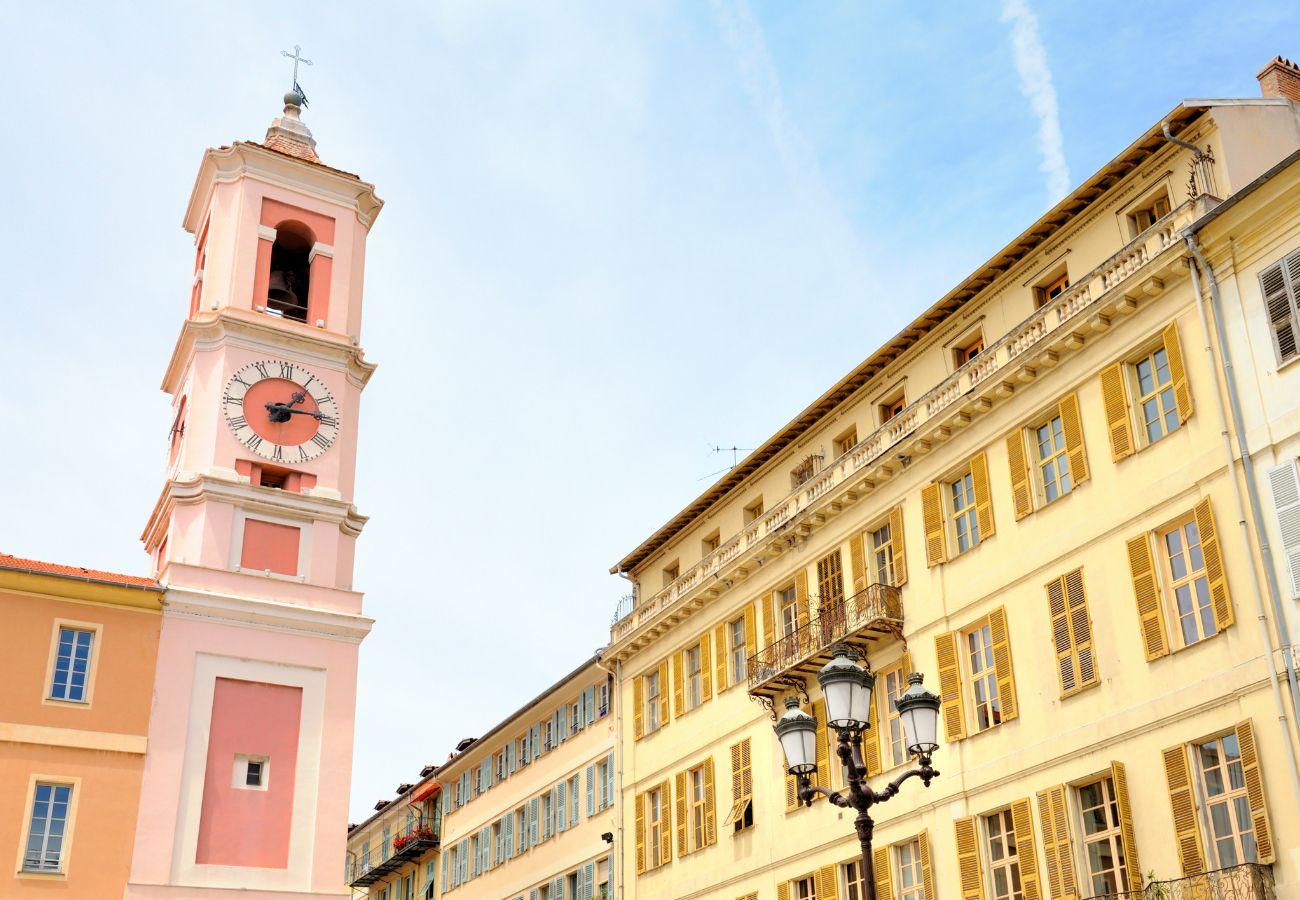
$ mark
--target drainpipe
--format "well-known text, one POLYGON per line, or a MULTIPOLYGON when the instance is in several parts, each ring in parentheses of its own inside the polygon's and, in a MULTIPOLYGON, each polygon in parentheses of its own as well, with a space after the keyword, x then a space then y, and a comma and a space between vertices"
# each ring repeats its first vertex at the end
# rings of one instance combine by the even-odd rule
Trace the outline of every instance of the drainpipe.
POLYGON ((614 744, 615 788, 615 829, 614 851, 611 855, 610 878, 612 887, 618 898, 623 898, 623 880, 619 875, 622 863, 623 843, 623 821, 621 813, 622 805, 621 801, 623 784, 623 751, 621 741, 623 733, 621 693, 621 661, 616 661, 614 670, 607 668, 603 660, 597 659, 596 666, 613 677, 613 684, 610 691, 610 700, 614 708, 615 739, 614 744))
POLYGON ((1209 172, 1206 165, 1206 154, 1196 145, 1172 136, 1169 124, 1166 120, 1161 123, 1164 137, 1170 142, 1193 152, 1193 161, 1202 193, 1210 193, 1210 187, 1209 172))
MULTIPOLYGON (((1234 378, 1230 352, 1223 326, 1217 281, 1212 269, 1198 247, 1195 236, 1188 230, 1182 234, 1192 257, 1188 263, 1208 360, 1216 378, 1222 373, 1226 387, 1254 524, 1274 615, 1282 645, 1280 649, 1286 669, 1293 709, 1299 708, 1296 678, 1272 555, 1263 521, 1260 502, 1234 378), (1221 349, 1221 366, 1216 363, 1197 266, 1205 272, 1216 335, 1221 349)), ((1279 722, 1287 739, 1283 742, 1289 762, 1290 780, 1296 803, 1300 807, 1300 769, 1276 665, 1273 658, 1278 649, 1274 645, 1256 568, 1252 561, 1249 567, 1260 635, 1269 651, 1270 683, 1279 722)), ((1242 540, 1249 552, 1252 546, 1243 498, 1236 476, 1237 461, 1232 451, 1229 427, 1222 396, 1216 386, 1214 394, 1242 540)))

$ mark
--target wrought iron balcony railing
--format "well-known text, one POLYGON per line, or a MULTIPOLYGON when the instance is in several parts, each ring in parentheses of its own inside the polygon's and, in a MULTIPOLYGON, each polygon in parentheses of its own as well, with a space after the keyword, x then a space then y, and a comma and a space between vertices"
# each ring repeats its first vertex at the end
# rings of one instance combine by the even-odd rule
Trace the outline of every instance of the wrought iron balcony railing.
POLYGON ((853 646, 864 655, 877 640, 901 635, 903 616, 900 588, 875 583, 857 594, 827 606, 805 624, 747 659, 748 688, 751 695, 773 698, 801 678, 814 672, 830 658, 833 644, 843 643, 853 646))
POLYGON ((1149 882, 1143 890, 1096 895, 1086 900, 1276 900, 1272 867, 1250 863, 1177 879, 1149 882))
POLYGON ((349 864, 349 885, 355 887, 370 885, 396 870, 406 863, 419 860, 423 855, 439 846, 439 831, 437 822, 430 824, 417 819, 410 823, 405 823, 385 838, 379 847, 373 848, 354 857, 349 864))

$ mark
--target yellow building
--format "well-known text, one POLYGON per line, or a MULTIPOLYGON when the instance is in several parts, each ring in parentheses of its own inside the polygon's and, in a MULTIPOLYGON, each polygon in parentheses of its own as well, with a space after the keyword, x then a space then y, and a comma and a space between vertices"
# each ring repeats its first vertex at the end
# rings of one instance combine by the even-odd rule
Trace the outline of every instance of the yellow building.
MULTIPOLYGON (((1261 74, 1264 98, 1184 101, 1131 145, 809 406, 616 565, 637 590, 616 619, 604 660, 618 675, 622 898, 862 899, 865 893, 852 812, 799 804, 771 728, 782 697, 794 695, 824 723, 817 672, 837 642, 856 646, 877 678, 873 718, 863 753, 878 788, 910 764, 893 701, 914 670, 942 697, 938 777, 928 789, 915 779, 875 808, 874 878, 880 900, 1101 898, 1160 882, 1147 897, 1300 898, 1300 803, 1292 645, 1300 574, 1300 491, 1293 490, 1300 447, 1300 369, 1294 365, 1300 267, 1300 71, 1279 59, 1261 74), (1194 270, 1188 235, 1206 260, 1194 270)), ((816 783, 839 788, 845 782, 823 727, 816 783)))
POLYGON ((611 677, 595 655, 479 738, 462 740, 449 760, 438 768, 425 767, 419 783, 400 785, 396 801, 382 801, 375 816, 349 830, 349 884, 376 900, 410 900, 437 897, 545 900, 608 900, 615 879, 612 843, 616 826, 615 718, 611 714, 611 677), (427 833, 417 830, 421 822, 429 823, 427 833))

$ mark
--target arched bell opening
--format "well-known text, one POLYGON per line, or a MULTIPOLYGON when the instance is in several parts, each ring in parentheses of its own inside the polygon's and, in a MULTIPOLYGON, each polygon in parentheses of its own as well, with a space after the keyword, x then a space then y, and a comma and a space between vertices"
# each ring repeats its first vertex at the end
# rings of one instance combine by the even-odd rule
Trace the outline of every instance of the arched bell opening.
POLYGON ((301 322, 307 322, 311 270, 310 255, 315 240, 310 230, 306 226, 296 222, 285 222, 276 226, 276 237, 271 250, 270 271, 265 305, 268 313, 301 322))

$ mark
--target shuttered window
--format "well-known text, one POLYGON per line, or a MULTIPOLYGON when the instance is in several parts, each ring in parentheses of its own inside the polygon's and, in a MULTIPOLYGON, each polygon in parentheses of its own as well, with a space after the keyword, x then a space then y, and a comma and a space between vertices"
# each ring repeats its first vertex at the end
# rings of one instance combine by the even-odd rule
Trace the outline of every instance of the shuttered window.
POLYGON ((722 827, 732 826, 737 833, 753 825, 753 782, 750 739, 746 738, 730 747, 730 755, 732 782, 732 807, 722 827))
POLYGON ((1271 470, 1268 475, 1281 538, 1282 554, 1286 560, 1289 572, 1292 597, 1300 597, 1300 479, 1297 475, 1296 463, 1290 460, 1283 465, 1271 470))
POLYGON ((924 487, 922 491, 922 513, 926 539, 927 565, 933 566, 972 548, 994 536, 995 530, 986 454, 981 452, 970 458, 965 468, 948 479, 924 487))
POLYGON ((983 817, 986 857, 988 861, 988 880, 991 900, 1041 900, 1037 877, 1037 862, 1033 839, 1032 818, 1028 800, 1020 800, 1010 808, 983 817))
POLYGON ((817 561, 817 569, 819 614, 824 615, 843 603, 845 594, 842 567, 842 554, 838 548, 817 561))
POLYGON ((1193 405, 1176 323, 1171 322, 1163 331, 1158 345, 1140 358, 1128 363, 1115 363, 1100 373, 1102 395, 1113 459, 1117 461, 1134 453, 1138 448, 1156 442, 1187 422, 1193 413, 1193 405))
POLYGON ((871 583, 901 587, 907 580, 902 514, 902 505, 894 508, 886 519, 859 538, 863 545, 862 554, 864 558, 861 569, 861 577, 855 580, 855 592, 863 590, 871 583))
POLYGON ((638 874, 670 862, 672 857, 671 840, 671 818, 668 807, 671 798, 669 782, 665 781, 650 790, 636 795, 635 812, 636 861, 638 874))
POLYGON ((1058 681, 1063 698, 1074 694, 1085 688, 1099 683, 1092 638, 1092 626, 1088 609, 1082 569, 1077 569, 1048 583, 1046 589, 1057 667, 1058 681))
MULTIPOLYGON (((1090 895, 1096 896, 1113 894, 1130 890, 1131 877, 1126 862, 1122 827, 1114 782, 1109 776, 1078 787, 1076 793, 1082 826, 1082 844, 1090 895)), ((1140 878, 1140 873, 1133 873, 1132 877, 1140 878)))
POLYGON ((1300 250, 1297 250, 1278 263, 1264 270, 1259 276, 1261 292, 1270 323, 1270 329, 1279 364, 1289 361, 1298 355, 1297 342, 1300 330, 1300 250))

